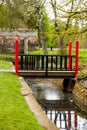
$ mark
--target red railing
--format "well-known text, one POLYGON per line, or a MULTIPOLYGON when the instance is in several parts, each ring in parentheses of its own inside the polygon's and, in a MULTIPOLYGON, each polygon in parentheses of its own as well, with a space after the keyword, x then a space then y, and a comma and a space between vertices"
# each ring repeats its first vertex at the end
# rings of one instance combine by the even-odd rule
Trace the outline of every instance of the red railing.
POLYGON ((78 64, 79 56, 78 58, 79 54, 79 41, 76 41, 76 54, 74 55, 76 55, 75 68, 75 77, 78 73, 78 64))
MULTIPOLYGON (((78 58, 79 52, 79 41, 77 39, 76 44, 76 46, 75 50, 76 48, 75 55, 76 58, 75 59, 75 77, 78 73, 78 62, 79 56, 78 58)), ((71 64, 72 60, 71 61, 72 50, 72 42, 70 41, 68 45, 68 56, 69 54, 68 63, 68 68, 70 71, 72 64, 71 66, 72 62, 71 64)))
POLYGON ((18 50, 19 42, 17 38, 15 41, 15 72, 18 76, 18 68, 19 70, 18 63, 19 63, 18 58, 19 52, 18 54, 18 50))
POLYGON ((68 63, 68 68, 70 71, 71 67, 71 61, 72 49, 72 42, 69 42, 68 47, 68 56, 69 54, 68 63))

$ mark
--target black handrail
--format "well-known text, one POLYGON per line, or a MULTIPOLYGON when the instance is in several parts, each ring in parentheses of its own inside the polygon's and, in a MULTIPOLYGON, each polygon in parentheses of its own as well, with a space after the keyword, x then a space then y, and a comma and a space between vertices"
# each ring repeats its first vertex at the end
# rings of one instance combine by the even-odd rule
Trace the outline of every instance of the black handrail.
POLYGON ((50 71, 62 71, 60 70, 66 71, 70 70, 70 71, 74 70, 73 66, 72 64, 74 60, 75 62, 75 55, 69 56, 71 55, 39 55, 35 54, 37 55, 33 54, 34 55, 28 54, 19 54, 19 70, 32 70, 37 71, 35 70, 42 71, 46 71, 46 76, 47 74, 47 72, 50 71), (68 58, 71 58, 71 65, 70 63, 71 67, 69 68, 68 68, 68 58))

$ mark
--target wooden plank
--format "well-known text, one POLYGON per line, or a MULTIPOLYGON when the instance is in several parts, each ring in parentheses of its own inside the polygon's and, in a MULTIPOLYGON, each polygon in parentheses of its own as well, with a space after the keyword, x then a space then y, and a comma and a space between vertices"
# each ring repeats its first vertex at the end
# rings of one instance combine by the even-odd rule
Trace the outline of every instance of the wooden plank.
POLYGON ((45 76, 46 72, 44 71, 19 71, 19 76, 29 76, 34 77, 37 76, 35 77, 41 76, 45 76))
POLYGON ((28 71, 20 70, 19 72, 19 76, 23 76, 36 77, 41 77, 39 76, 44 77, 75 77, 75 71, 48 71, 47 75, 46 72, 47 71, 35 71, 31 70, 33 71, 28 71))

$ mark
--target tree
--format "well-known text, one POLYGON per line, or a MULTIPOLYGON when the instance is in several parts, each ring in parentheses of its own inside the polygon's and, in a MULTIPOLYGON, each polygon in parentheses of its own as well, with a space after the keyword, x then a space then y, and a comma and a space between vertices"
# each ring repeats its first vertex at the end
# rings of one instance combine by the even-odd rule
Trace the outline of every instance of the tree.
MULTIPOLYGON (((73 6, 72 10, 68 10, 67 12, 67 16, 71 18, 72 27, 70 33, 67 31, 68 34, 75 36, 74 38, 75 40, 75 37, 79 39, 81 44, 81 40, 83 44, 84 42, 85 38, 84 40, 84 35, 86 35, 87 29, 87 0, 76 0, 78 1, 74 0, 73 1, 73 6)), ((71 3, 71 1, 70 0, 67 2, 71 3)))
POLYGON ((9 11, 6 5, 1 5, 0 8, 0 28, 8 28, 9 24, 9 18, 8 20, 9 15, 9 11))
MULTIPOLYGON (((63 12, 63 10, 61 10, 61 9, 64 5, 60 6, 59 3, 57 3, 57 0, 51 0, 50 4, 51 2, 52 8, 53 8, 53 12, 54 12, 54 20, 55 20, 55 24, 54 25, 55 25, 55 29, 60 38, 59 38, 59 41, 58 44, 60 44, 60 48, 61 48, 61 53, 63 53, 63 48, 64 48, 64 36, 65 34, 64 31, 68 30, 69 27, 70 21, 71 20, 71 17, 70 16, 67 16, 67 20, 66 20, 66 23, 64 28, 63 31, 61 32, 61 30, 59 29, 59 24, 58 23, 59 20, 58 19, 60 19, 62 15, 63 16, 63 13, 65 13, 65 11, 63 12), (63 12, 63 13, 62 13, 63 12)), ((73 1, 71 2, 71 6, 70 9, 68 9, 72 11, 73 8, 73 1)), ((62 21, 61 21, 62 22, 62 21)))
POLYGON ((39 39, 41 45, 42 43, 42 47, 44 51, 44 54, 48 54, 47 53, 46 41, 48 40, 48 36, 46 32, 47 30, 47 26, 45 25, 49 23, 46 22, 48 21, 46 12, 44 6, 45 0, 26 0, 28 1, 23 0, 19 1, 21 0, 3 0, 3 3, 2 4, 7 6, 9 14, 8 15, 8 28, 13 29, 21 28, 38 29, 39 39))
POLYGON ((35 12, 37 17, 37 21, 38 27, 37 25, 38 29, 39 41, 42 45, 42 46, 44 53, 44 54, 48 54, 47 49, 46 43, 46 39, 44 27, 43 19, 44 17, 43 16, 43 12, 45 0, 30 0, 27 2, 27 6, 28 4, 30 8, 29 7, 29 11, 32 12, 30 13, 35 12))
POLYGON ((51 43, 52 37, 51 32, 52 26, 51 28, 50 20, 49 19, 46 11, 44 7, 42 10, 43 24, 45 36, 45 40, 46 44, 47 47, 51 47, 52 46, 51 43))
POLYGON ((50 0, 50 3, 54 13, 54 21, 55 19, 54 26, 57 33, 60 38, 59 43, 61 47, 61 53, 64 46, 64 43, 67 36, 72 38, 72 40, 74 36, 74 39, 78 37, 78 39, 80 35, 86 31, 87 31, 86 26, 87 28, 87 3, 86 5, 87 1, 87 0, 62 0, 60 4, 59 1, 55 0, 50 0), (59 20, 63 21, 61 20, 63 19, 66 23, 63 31, 62 32, 60 28, 59 27, 59 23, 60 25, 59 20), (81 24, 82 22, 82 26, 81 24))
MULTIPOLYGON (((18 1, 20 0, 12 0, 14 1, 8 0, 2 0, 2 3, 0 5, 6 7, 8 14, 8 19, 7 17, 9 24, 7 24, 7 27, 11 29, 14 29, 17 28, 15 29, 20 28, 27 28, 27 19, 26 8, 24 0, 18 1)), ((3 12, 2 13, 3 15, 3 12)))

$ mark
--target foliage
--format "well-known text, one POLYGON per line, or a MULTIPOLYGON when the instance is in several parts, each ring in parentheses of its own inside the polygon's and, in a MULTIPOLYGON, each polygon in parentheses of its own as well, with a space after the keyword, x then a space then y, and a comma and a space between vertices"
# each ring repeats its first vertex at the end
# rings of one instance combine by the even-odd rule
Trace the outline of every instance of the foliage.
POLYGON ((7 6, 6 5, 2 5, 1 7, 0 5, 0 28, 8 28, 9 24, 9 11, 7 6))
POLYGON ((46 40, 45 38, 47 47, 52 46, 50 45, 51 43, 52 38, 51 35, 51 27, 49 19, 46 12, 44 8, 42 8, 42 14, 43 24, 45 35, 46 40))
POLYGON ((53 27, 52 26, 51 33, 51 46, 54 47, 59 47, 58 44, 59 37, 57 33, 53 27))
POLYGON ((26 21, 27 17, 25 12, 26 8, 24 5, 23 0, 21 1, 23 2, 17 1, 19 0, 13 1, 14 2, 8 1, 7 0, 1 4, 0 5, 1 10, 0 15, 1 13, 0 17, 0 21, 2 24, 0 26, 2 28, 8 28, 13 29, 17 28, 15 29, 22 28, 26 28, 27 26, 27 25, 26 21))
POLYGON ((37 28, 38 24, 37 21, 37 17, 35 13, 31 13, 29 17, 28 18, 27 25, 28 23, 28 28, 31 29, 37 29, 38 27, 37 28))
POLYGON ((74 39, 74 40, 79 39, 80 41, 80 37, 86 36, 86 40, 83 38, 81 42, 82 42, 83 45, 84 41, 86 43, 85 41, 87 41, 87 35, 83 35, 86 33, 84 32, 87 32, 87 14, 86 16, 87 8, 86 10, 87 5, 86 2, 87 4, 87 0, 83 0, 85 1, 81 0, 76 1, 74 0, 67 0, 69 1, 63 0, 63 2, 60 2, 56 0, 50 0, 50 4, 51 3, 54 15, 54 21, 55 29, 57 33, 60 38, 61 48, 63 43, 66 44, 66 42, 70 42, 68 41, 74 39), (65 25, 62 27, 64 27, 62 31, 60 27, 61 26, 59 20, 62 20, 60 21, 64 20, 65 22, 66 23, 62 25, 65 25), (61 39, 61 37, 63 41, 64 40, 62 44, 61 39))

